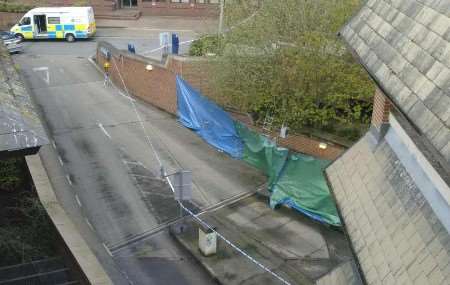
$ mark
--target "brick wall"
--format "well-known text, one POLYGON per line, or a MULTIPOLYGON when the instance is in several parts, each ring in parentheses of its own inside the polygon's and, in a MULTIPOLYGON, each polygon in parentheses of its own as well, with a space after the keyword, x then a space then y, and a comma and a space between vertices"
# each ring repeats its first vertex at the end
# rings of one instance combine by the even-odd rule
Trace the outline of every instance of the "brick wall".
POLYGON ((0 12, 0 29, 3 30, 8 30, 15 24, 20 20, 24 13, 16 13, 0 12))
MULTIPOLYGON (((107 50, 112 54, 110 74, 115 85, 123 89, 122 77, 130 93, 155 106, 172 114, 176 115, 177 108, 176 89, 176 84, 175 79, 177 74, 206 96, 219 103, 223 103, 216 95, 210 84, 211 77, 207 75, 211 72, 211 65, 206 59, 193 59, 176 56, 169 56, 165 64, 160 63, 144 57, 116 49, 111 44, 104 42, 100 42, 97 51, 97 63, 101 68, 106 60, 102 51, 107 50), (149 71, 145 70, 147 65, 152 65, 153 70, 149 71)), ((343 153, 345 148, 339 145, 328 142, 315 138, 297 134, 290 134, 286 139, 278 138, 278 144, 293 150, 299 152, 325 159, 333 160, 343 153), (327 147, 323 148, 318 147, 320 143, 325 143, 327 147)), ((247 116, 241 114, 233 113, 232 116, 249 125, 250 121, 247 116)), ((255 126, 249 126, 251 127, 259 131, 255 126)), ((271 135, 276 138, 276 132, 271 135)))
POLYGON ((390 101, 383 93, 379 88, 376 88, 374 97, 374 101, 372 117, 372 125, 378 129, 379 131, 383 124, 385 124, 389 123, 389 114, 392 107, 392 103, 390 101))
MULTIPOLYGON (((339 157, 345 150, 344 147, 328 141, 323 140, 319 138, 312 137, 300 134, 290 134, 285 138, 279 137, 279 132, 272 132, 269 136, 275 139, 278 145, 289 149, 316 157, 333 161, 339 157), (322 144, 322 147, 319 146, 322 144)), ((260 128, 246 124, 251 128, 261 133, 264 131, 260 128)))
POLYGON ((186 3, 170 3, 169 1, 165 2, 155 2, 138 0, 138 7, 143 15, 173 16, 217 16, 219 12, 217 4, 208 4, 186 3))
POLYGON ((71 6, 75 4, 78 5, 83 5, 92 6, 96 12, 113 11, 116 7, 116 0, 58 0, 15 0, 14 3, 19 4, 28 5, 36 7, 62 6, 71 6))

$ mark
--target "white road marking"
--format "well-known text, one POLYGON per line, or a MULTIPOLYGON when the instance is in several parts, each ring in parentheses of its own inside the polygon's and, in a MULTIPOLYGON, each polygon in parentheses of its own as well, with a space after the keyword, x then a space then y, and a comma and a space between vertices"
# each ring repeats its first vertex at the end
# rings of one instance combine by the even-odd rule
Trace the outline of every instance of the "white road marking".
POLYGON ((106 130, 101 123, 98 123, 98 125, 99 127, 108 138, 111 139, 111 136, 110 135, 106 130))
POLYGON ((94 232, 95 232, 93 225, 92 225, 88 219, 89 218, 85 218, 85 220, 90 229, 94 232))
POLYGON ((61 164, 62 167, 64 164, 60 156, 58 154, 58 159, 60 164, 61 164))
POLYGON ((72 187, 72 184, 73 186, 72 181, 69 175, 66 175, 66 180, 68 181, 69 185, 71 185, 72 187))
POLYGON ((108 254, 112 257, 113 256, 111 252, 108 247, 107 247, 105 243, 102 243, 103 246, 108 254))
POLYGON ((39 67, 33 68, 33 71, 36 72, 44 71, 45 73, 45 78, 42 79, 47 83, 45 84, 49 85, 50 83, 50 77, 49 68, 44 66, 45 67, 39 67))
POLYGON ((55 150, 56 148, 56 144, 54 140, 52 140, 52 145, 55 150))
POLYGON ((76 198, 77 204, 80 206, 78 207, 82 207, 82 204, 78 196, 79 195, 75 195, 75 200, 76 198))

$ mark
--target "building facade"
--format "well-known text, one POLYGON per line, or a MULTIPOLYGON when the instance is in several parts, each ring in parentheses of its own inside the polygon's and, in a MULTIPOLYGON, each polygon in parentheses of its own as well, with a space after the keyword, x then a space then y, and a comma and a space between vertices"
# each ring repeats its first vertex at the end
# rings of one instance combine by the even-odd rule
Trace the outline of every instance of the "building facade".
POLYGON ((143 15, 174 16, 189 16, 212 17, 219 15, 219 6, 220 0, 16 0, 16 4, 23 4, 35 6, 67 6, 76 5, 80 6, 85 5, 89 5, 94 7, 96 14, 103 15, 108 14, 120 16, 120 11, 126 12, 124 14, 131 14, 127 12, 136 11, 143 15))
POLYGON ((377 89, 374 100, 374 111, 370 131, 342 156, 329 166, 326 172, 362 274, 367 284, 450 284, 450 102, 450 1, 394 0, 369 0, 362 9, 342 30, 340 34, 350 49, 376 83, 377 89))
POLYGON ((139 10, 144 15, 160 15, 183 16, 214 16, 218 14, 218 8, 219 0, 115 0, 116 4, 116 8, 126 9, 129 8, 134 8, 139 10))
MULTIPOLYGON (((138 11, 143 15, 168 16, 191 16, 210 17, 217 16, 219 12, 219 0, 89 0, 90 4, 93 6, 97 13, 102 13, 121 10, 134 10, 138 11)), ((55 0, 56 2, 60 0, 55 0)))

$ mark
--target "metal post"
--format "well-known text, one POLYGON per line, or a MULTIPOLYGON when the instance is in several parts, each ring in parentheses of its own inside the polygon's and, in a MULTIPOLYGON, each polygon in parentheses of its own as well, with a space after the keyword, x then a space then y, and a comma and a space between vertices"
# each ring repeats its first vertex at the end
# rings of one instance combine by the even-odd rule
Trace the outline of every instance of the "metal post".
POLYGON ((219 20, 218 35, 220 36, 222 34, 223 26, 224 8, 224 4, 225 0, 220 0, 220 15, 219 20))

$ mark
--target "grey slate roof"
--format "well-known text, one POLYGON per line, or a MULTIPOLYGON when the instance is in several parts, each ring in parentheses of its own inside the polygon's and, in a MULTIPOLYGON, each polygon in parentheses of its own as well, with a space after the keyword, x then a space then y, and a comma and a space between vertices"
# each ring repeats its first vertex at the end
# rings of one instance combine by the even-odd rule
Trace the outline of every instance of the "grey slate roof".
POLYGON ((9 151, 24 150, 34 148, 48 143, 48 139, 41 122, 32 103, 28 93, 23 84, 11 58, 4 47, 0 42, 0 152, 9 151))
POLYGON ((369 133, 340 158, 331 164, 326 171, 343 218, 351 241, 368 284, 450 284, 450 236, 396 155, 384 139, 373 151, 373 141, 369 133))
POLYGON ((450 10, 450 0, 369 0, 359 13, 342 29, 341 35, 354 51, 367 70, 383 90, 427 138, 445 161, 450 162, 450 10))

